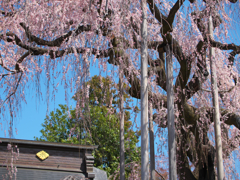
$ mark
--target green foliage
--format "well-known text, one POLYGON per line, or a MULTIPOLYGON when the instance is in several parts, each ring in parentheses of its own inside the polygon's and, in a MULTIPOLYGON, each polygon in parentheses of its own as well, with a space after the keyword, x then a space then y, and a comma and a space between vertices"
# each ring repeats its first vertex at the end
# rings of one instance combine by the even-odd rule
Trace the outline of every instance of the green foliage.
MULTIPOLYGON (((95 76, 88 82, 89 88, 89 93, 88 110, 85 108, 80 109, 83 115, 77 118, 76 117, 76 110, 79 114, 79 110, 68 108, 66 105, 59 105, 59 109, 54 112, 52 111, 49 116, 46 117, 44 123, 42 124, 43 128, 41 131, 42 135, 40 138, 34 137, 36 141, 45 141, 80 144, 97 145, 99 146, 94 152, 95 161, 94 166, 107 171, 108 176, 119 170, 118 168, 120 160, 120 127, 119 116, 117 108, 119 99, 118 98, 117 91, 112 82, 109 78, 95 76)), ((125 110, 125 120, 124 124, 125 134, 125 163, 136 162, 140 162, 140 148, 135 145, 139 142, 138 138, 140 133, 131 129, 132 123, 130 120, 130 112, 125 110)), ((80 90, 74 98, 76 100, 84 93, 80 90)), ((125 92, 124 97, 126 102, 131 101, 125 92)), ((126 167, 126 174, 130 173, 132 167, 126 167)))
POLYGON ((56 112, 52 111, 49 116, 47 115, 43 124, 42 125, 43 129, 39 131, 42 133, 42 134, 40 138, 36 137, 34 137, 35 140, 40 141, 58 142, 65 143, 83 144, 83 142, 79 140, 78 134, 79 135, 81 131, 81 127, 79 126, 75 126, 76 122, 75 117, 75 110, 70 109, 65 105, 61 105, 61 104, 59 105, 60 109, 56 109, 56 112))
MULTIPOLYGON (((117 109, 119 102, 118 93, 117 93, 119 88, 118 84, 113 83, 110 77, 107 76, 106 78, 104 77, 94 75, 92 78, 89 82, 86 83, 86 86, 89 86, 89 98, 88 103, 93 106, 105 106, 113 108, 117 109)), ((124 84, 124 94, 123 92, 124 100, 125 102, 127 107, 126 108, 128 107, 129 102, 133 101, 131 100, 126 88, 126 84, 124 84)), ((79 92, 74 95, 73 99, 77 100, 76 101, 82 98, 85 94, 84 90, 80 90, 79 92)))

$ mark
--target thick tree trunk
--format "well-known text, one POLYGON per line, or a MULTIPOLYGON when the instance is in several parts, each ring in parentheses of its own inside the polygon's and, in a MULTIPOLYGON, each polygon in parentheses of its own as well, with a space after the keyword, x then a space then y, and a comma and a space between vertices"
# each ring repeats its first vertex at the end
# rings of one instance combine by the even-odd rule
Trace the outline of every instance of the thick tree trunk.
POLYGON ((207 161, 205 162, 200 163, 199 174, 199 180, 215 180, 214 162, 215 152, 213 147, 211 145, 211 147, 208 151, 206 155, 207 157, 207 161))

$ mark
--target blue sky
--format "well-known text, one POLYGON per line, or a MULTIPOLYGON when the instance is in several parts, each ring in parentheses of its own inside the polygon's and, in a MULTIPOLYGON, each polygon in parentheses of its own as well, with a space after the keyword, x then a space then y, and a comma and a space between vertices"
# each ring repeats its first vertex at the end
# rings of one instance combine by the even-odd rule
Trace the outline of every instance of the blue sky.
MULTIPOLYGON (((40 131, 42 128, 41 124, 43 123, 45 118, 48 113, 49 112, 53 111, 57 108, 59 104, 68 104, 68 106, 76 107, 75 106, 75 101, 70 98, 74 95, 74 91, 72 93, 68 91, 68 102, 66 102, 65 97, 65 90, 63 85, 59 85, 58 87, 58 91, 55 95, 55 100, 49 100, 49 106, 47 110, 47 106, 46 97, 47 88, 45 84, 45 79, 43 78, 42 77, 40 81, 41 83, 42 100, 38 100, 40 99, 34 94, 36 94, 34 90, 28 90, 26 97, 27 104, 26 105, 23 101, 21 111, 20 111, 18 116, 14 118, 13 123, 13 138, 20 139, 33 140, 35 135, 35 137, 40 137, 41 135, 40 131)), ((9 124, 5 121, 0 124, 0 137, 8 138, 10 137, 8 131, 9 124)), ((94 66, 90 68, 90 76, 99 75, 99 69, 95 67, 95 64, 94 66)), ((60 82, 60 79, 56 79, 55 83, 60 82)), ((50 86, 49 92, 52 92, 51 85, 50 86)), ((50 95, 50 99, 52 99, 51 97, 50 95)))
MULTIPOLYGON (((32 90, 29 90, 28 94, 26 98, 27 103, 28 104, 22 103, 22 109, 18 116, 14 119, 13 128, 14 132, 13 134, 15 139, 22 139, 33 140, 34 136, 38 137, 41 135, 39 131, 42 128, 41 123, 43 123, 46 116, 47 110, 47 103, 43 101, 39 101, 37 97, 34 94, 36 93, 32 90), (17 130, 17 135, 16 132, 16 128, 17 130)), ((63 87, 59 86, 59 90, 56 94, 55 103, 54 101, 50 101, 49 106, 49 111, 53 111, 54 109, 58 107, 58 104, 66 104, 65 99, 65 91, 63 87)), ((1 127, 0 136, 1 137, 5 137, 5 132, 8 138, 8 128, 6 123, 3 123, 3 127, 1 127)), ((46 87, 42 86, 42 91, 46 92, 46 87)), ((69 105, 73 105, 74 101, 70 100, 69 105)), ((47 93, 43 93, 43 97, 46 97, 46 94, 47 93)), ((71 96, 74 94, 70 95, 71 96)))
MULTIPOLYGON (((59 108, 58 104, 66 104, 75 108, 76 102, 70 98, 75 94, 68 91, 68 100, 66 103, 64 85, 60 85, 57 87, 58 91, 55 95, 55 100, 51 100, 52 98, 50 95, 49 102, 49 107, 47 107, 46 96, 47 88, 45 82, 46 78, 45 80, 42 76, 40 80, 41 86, 42 98, 36 97, 35 90, 28 90, 28 92, 25 92, 26 96, 26 100, 27 104, 23 102, 21 111, 19 111, 18 116, 13 119, 13 138, 17 139, 34 140, 34 136, 39 138, 41 135, 40 131, 42 128, 41 124, 44 123, 44 120, 47 114, 49 115, 49 112, 54 111, 59 108)), ((90 77, 101 74, 103 76, 112 75, 113 70, 115 71, 118 70, 111 65, 108 65, 107 68, 108 73, 103 71, 99 72, 98 64, 97 60, 94 65, 90 67, 90 77)), ((10 137, 8 132, 9 126, 9 119, 6 121, 2 122, 2 126, 0 123, 0 137, 6 138, 10 137)), ((139 113, 136 120, 137 121, 137 125, 140 129, 140 113, 139 113)), ((140 101, 134 98, 132 103, 136 106, 140 101)), ((118 82, 117 74, 116 72, 114 78, 115 82, 118 82)), ((61 82, 59 77, 55 81, 55 83, 61 82)), ((49 88, 50 94, 52 91, 51 84, 49 88)), ((139 141, 138 146, 141 145, 139 141)), ((132 119, 136 116, 134 115, 132 119)), ((134 127, 136 124, 134 122, 134 127)))

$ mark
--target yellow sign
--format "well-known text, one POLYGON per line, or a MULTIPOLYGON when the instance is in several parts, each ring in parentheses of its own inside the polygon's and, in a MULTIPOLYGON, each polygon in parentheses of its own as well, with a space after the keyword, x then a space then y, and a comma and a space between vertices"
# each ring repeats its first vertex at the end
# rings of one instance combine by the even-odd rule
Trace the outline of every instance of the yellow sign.
POLYGON ((42 150, 43 151, 38 152, 36 155, 39 159, 44 160, 49 157, 49 154, 42 150))

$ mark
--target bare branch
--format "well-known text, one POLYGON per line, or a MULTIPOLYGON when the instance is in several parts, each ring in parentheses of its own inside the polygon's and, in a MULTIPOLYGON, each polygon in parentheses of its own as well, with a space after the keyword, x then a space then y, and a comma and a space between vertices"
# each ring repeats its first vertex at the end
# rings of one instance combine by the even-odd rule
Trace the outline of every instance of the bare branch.
POLYGON ((224 121, 224 123, 230 126, 231 125, 233 125, 240 130, 240 116, 234 113, 224 109, 221 109, 221 121, 224 121))
POLYGON ((41 48, 28 46, 29 45, 24 44, 17 35, 11 32, 7 32, 6 35, 8 37, 4 37, 2 34, 0 37, 0 39, 3 39, 4 41, 11 42, 15 42, 16 44, 17 45, 22 48, 27 49, 25 50, 32 51, 30 52, 34 55, 41 55, 46 54, 49 50, 41 48))
POLYGON ((18 73, 19 72, 15 71, 14 72, 3 74, 0 75, 3 79, 5 76, 13 75, 18 73))
MULTIPOLYGON (((234 88, 236 86, 232 86, 230 89, 226 90, 217 91, 220 93, 224 93, 231 92, 234 88)), ((211 92, 213 91, 211 90, 209 90, 201 88, 202 91, 211 92)))
POLYGON ((150 66, 148 69, 148 76, 153 75, 151 74, 155 74, 157 75, 156 80, 157 85, 159 85, 162 89, 166 91, 166 76, 165 67, 165 63, 164 63, 165 61, 159 58, 156 60, 152 60, 148 55, 148 63, 150 66))
POLYGON ((1 110, 2 107, 9 98, 16 93, 18 87, 22 77, 22 71, 21 74, 18 80, 16 87, 12 93, 8 95, 9 96, 5 99, 0 107, 1 110))
POLYGON ((22 63, 25 58, 29 55, 30 55, 30 51, 26 52, 25 54, 19 58, 15 66, 15 70, 19 72, 22 71, 19 65, 20 64, 22 63))
POLYGON ((20 62, 21 64, 25 57, 26 58, 30 53, 29 51, 27 52, 22 56, 20 57, 16 63, 15 68, 15 70, 11 70, 11 69, 5 66, 4 66, 2 58, 0 58, 1 63, 0 64, 3 68, 10 72, 11 73, 2 74, 0 75, 2 78, 9 75, 13 75, 19 73, 19 72, 23 72, 23 71, 19 66, 20 62))
POLYGON ((240 51, 240 46, 236 45, 233 43, 229 44, 223 43, 210 39, 209 40, 212 47, 215 47, 222 50, 229 50, 240 51))
POLYGON ((13 12, 7 12, 0 10, 0 13, 6 17, 10 17, 14 16, 15 13, 13 12))
POLYGON ((85 31, 89 31, 91 30, 91 26, 90 25, 84 26, 78 26, 78 28, 76 30, 72 31, 70 31, 64 35, 61 36, 55 39, 56 40, 49 41, 39 38, 33 35, 32 34, 29 29, 30 28, 26 26, 25 23, 20 23, 20 24, 24 29, 27 36, 30 42, 34 41, 35 42, 39 45, 42 45, 52 47, 60 47, 63 42, 72 35, 76 36, 81 33, 85 31))
POLYGON ((16 70, 12 70, 10 69, 6 66, 5 66, 1 57, 0 55, 0 65, 6 70, 12 73, 16 72, 14 71, 16 70))
POLYGON ((236 1, 238 0, 229 0, 229 2, 234 3, 238 2, 236 1))
POLYGON ((184 2, 186 0, 178 0, 171 9, 167 18, 167 20, 171 27, 167 26, 169 27, 169 28, 168 30, 166 26, 165 29, 164 33, 163 31, 164 34, 170 30, 170 29, 170 27, 172 32, 172 25, 174 21, 175 16, 178 11, 184 2))
POLYGON ((22 63, 25 58, 29 55, 31 54, 29 50, 28 52, 27 52, 22 56, 18 59, 17 63, 22 63))
POLYGON ((154 0, 147 0, 147 2, 149 6, 150 10, 155 17, 158 21, 158 22, 164 26, 169 26, 169 23, 167 21, 167 17, 162 14, 154 2, 154 0))

